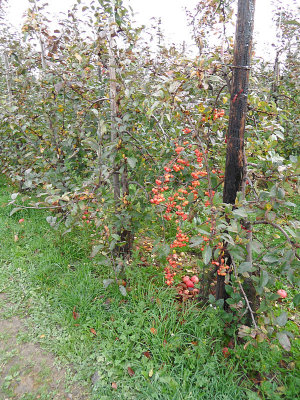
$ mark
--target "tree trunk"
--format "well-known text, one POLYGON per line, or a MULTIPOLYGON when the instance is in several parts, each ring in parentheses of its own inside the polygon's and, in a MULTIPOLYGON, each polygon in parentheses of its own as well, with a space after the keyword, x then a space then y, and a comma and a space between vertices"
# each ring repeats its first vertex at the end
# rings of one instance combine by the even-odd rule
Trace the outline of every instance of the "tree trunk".
MULTIPOLYGON (((240 190, 243 177, 244 165, 244 138, 245 124, 247 109, 247 101, 249 80, 250 66, 252 47, 252 40, 254 21, 255 0, 239 0, 238 5, 237 22, 235 36, 234 58, 232 68, 232 74, 231 97, 229 123, 227 135, 227 148, 225 172, 225 180, 223 194, 223 203, 235 204, 237 193, 240 190)), ((225 283, 223 277, 218 275, 216 292, 218 293, 217 298, 224 298, 225 288, 225 283)))
MULTIPOLYGON (((115 159, 122 142, 118 132, 117 119, 120 115, 117 101, 118 87, 117 89, 116 70, 115 45, 114 35, 115 34, 112 29, 115 23, 113 15, 115 7, 114 1, 112 1, 112 12, 110 20, 110 24, 108 33, 109 45, 109 67, 110 89, 111 128, 111 141, 115 146, 115 152, 116 150, 115 159)), ((121 168, 120 163, 114 161, 113 166, 113 186, 115 206, 115 210, 116 214, 120 214, 121 207, 126 207, 127 203, 127 197, 129 193, 128 173, 126 161, 124 159, 123 171, 121 175, 120 172, 121 168), (121 197, 122 195, 123 205, 121 202, 121 197)), ((116 256, 128 257, 131 251, 133 237, 132 232, 121 224, 120 229, 118 233, 121 239, 122 244, 116 248, 116 256)))
MULTIPOLYGON (((41 28, 39 25, 38 30, 38 39, 40 44, 41 52, 41 56, 42 70, 45 71, 46 67, 45 50, 44 41, 43 41, 41 28)), ((39 12, 37 4, 37 0, 34 0, 34 8, 37 15, 39 14, 39 12)))
MULTIPOLYGON (((108 71, 109 71, 110 85, 109 95, 110 99, 111 121, 111 141, 115 146, 117 152, 117 140, 119 136, 117 128, 117 121, 116 121, 118 113, 117 96, 116 66, 115 51, 114 53, 115 45, 112 30, 113 22, 114 22, 112 17, 108 29, 109 64, 108 71)), ((120 189, 119 166, 114 160, 113 167, 113 186, 115 206, 116 210, 119 208, 120 200, 120 189)))

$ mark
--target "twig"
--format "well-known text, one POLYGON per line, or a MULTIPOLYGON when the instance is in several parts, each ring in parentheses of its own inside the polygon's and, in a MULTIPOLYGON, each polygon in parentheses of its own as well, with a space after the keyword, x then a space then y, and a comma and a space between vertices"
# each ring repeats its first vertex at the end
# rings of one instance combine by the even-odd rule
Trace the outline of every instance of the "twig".
POLYGON ((285 236, 287 240, 293 247, 300 248, 300 245, 291 240, 290 238, 284 229, 279 225, 275 223, 269 221, 263 220, 258 220, 260 221, 255 221, 251 224, 254 225, 256 225, 261 224, 270 225, 277 229, 281 231, 281 233, 285 236))
POLYGON ((40 206, 42 207, 36 206, 26 206, 16 205, 16 208, 25 209, 38 209, 36 210, 43 209, 51 209, 58 208, 62 208, 65 207, 61 205, 59 206, 40 206))
POLYGON ((231 255, 231 263, 233 267, 236 280, 237 281, 244 298, 248 309, 250 313, 253 324, 256 330, 257 329, 258 331, 258 327, 257 325, 254 317, 254 313, 250 305, 249 301, 241 283, 240 282, 238 278, 237 269, 236 265, 231 255))
MULTIPOLYGON (((94 100, 96 101, 91 102, 90 106, 88 107, 90 108, 95 104, 99 102, 106 101, 104 100, 110 101, 110 99, 106 97, 102 98, 101 98, 94 100)), ((86 99, 86 100, 90 102, 90 100, 86 99)))
MULTIPOLYGON (((148 151, 147 149, 142 149, 139 145, 135 145, 139 150, 144 157, 145 157, 145 155, 143 151, 144 150, 151 159, 156 165, 158 165, 156 161, 153 157, 148 151)), ((126 135, 127 133, 132 139, 138 143, 140 142, 128 131, 126 131, 126 135)))
POLYGON ((170 141, 170 137, 169 136, 165 131, 159 121, 154 114, 150 115, 153 117, 161 130, 165 138, 165 139, 169 139, 170 141))
POLYGON ((147 191, 141 184, 136 181, 130 181, 129 184, 135 184, 139 186, 145 193, 147 198, 149 199, 149 193, 147 191))

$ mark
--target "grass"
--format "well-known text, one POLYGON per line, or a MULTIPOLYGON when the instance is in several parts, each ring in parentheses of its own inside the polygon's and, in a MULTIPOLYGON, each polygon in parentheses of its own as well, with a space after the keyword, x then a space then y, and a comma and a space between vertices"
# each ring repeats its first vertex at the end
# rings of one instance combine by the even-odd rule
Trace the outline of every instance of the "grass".
MULTIPOLYGON (((42 347, 56 354, 63 364, 71 363, 76 373, 76 379, 85 382, 91 389, 91 400, 127 399, 154 400, 186 400, 193 399, 214 400, 296 399, 300 386, 295 359, 300 347, 294 341, 291 353, 286 353, 277 346, 263 343, 256 348, 237 344, 228 358, 224 358, 221 349, 229 343, 215 308, 202 309, 195 304, 181 306, 174 299, 174 293, 163 285, 162 273, 153 266, 138 266, 137 256, 126 271, 128 285, 131 290, 125 298, 114 284, 104 289, 102 279, 113 277, 109 267, 89 258, 90 250, 90 232, 79 228, 65 235, 48 227, 45 211, 27 210, 9 216, 10 208, 4 205, 10 200, 10 190, 3 181, 0 197, 0 290, 8 294, 9 300, 15 303, 14 312, 19 315, 30 314, 28 339, 40 343, 42 347), (80 315, 76 320, 73 316, 73 309, 80 315), (19 225, 18 218, 24 218, 24 222, 19 225), (112 389, 112 383, 117 383, 117 389, 112 389)), ((70 385, 74 378, 70 374, 70 385)))

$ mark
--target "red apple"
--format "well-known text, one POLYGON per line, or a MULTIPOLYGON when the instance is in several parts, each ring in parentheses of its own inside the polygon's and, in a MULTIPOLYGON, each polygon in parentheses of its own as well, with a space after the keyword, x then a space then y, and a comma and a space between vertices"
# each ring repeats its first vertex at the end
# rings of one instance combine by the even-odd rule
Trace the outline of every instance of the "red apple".
POLYGON ((184 276, 182 279, 183 282, 185 283, 189 281, 190 281, 190 277, 188 276, 184 276))
POLYGON ((193 276, 192 276, 190 280, 195 284, 197 284, 199 282, 199 278, 195 275, 193 276))
POLYGON ((189 280, 185 282, 186 286, 189 288, 193 288, 194 287, 194 283, 190 280, 189 280))
POLYGON ((283 299, 287 297, 287 292, 285 290, 281 289, 280 288, 277 292, 278 295, 282 298, 283 298, 283 299))

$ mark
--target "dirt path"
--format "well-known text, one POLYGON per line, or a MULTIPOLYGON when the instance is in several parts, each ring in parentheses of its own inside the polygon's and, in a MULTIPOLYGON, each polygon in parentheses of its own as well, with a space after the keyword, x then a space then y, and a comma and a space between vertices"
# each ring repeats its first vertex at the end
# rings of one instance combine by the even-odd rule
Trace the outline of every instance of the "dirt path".
POLYGON ((7 315, 11 315, 14 305, 6 301, 6 295, 0 292, 0 400, 34 400, 38 399, 43 400, 88 400, 89 397, 80 386, 74 385, 66 390, 66 386, 68 370, 58 366, 58 361, 53 355, 46 352, 38 345, 30 342, 19 341, 20 337, 26 337, 26 328, 24 323, 26 318, 18 317, 14 316, 6 318, 7 315))

